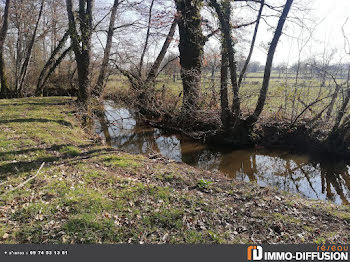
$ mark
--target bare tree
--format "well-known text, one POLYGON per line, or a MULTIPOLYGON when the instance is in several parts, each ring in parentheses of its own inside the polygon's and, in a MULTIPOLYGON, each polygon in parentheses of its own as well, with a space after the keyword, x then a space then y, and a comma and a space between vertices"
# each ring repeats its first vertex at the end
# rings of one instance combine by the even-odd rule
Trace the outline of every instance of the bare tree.
MULTIPOLYGON (((346 116, 346 110, 350 101, 350 66, 349 64, 347 78, 345 82, 346 88, 345 96, 342 103, 340 107, 337 111, 335 121, 326 141, 326 144, 331 152, 340 151, 349 144, 345 140, 349 139, 350 119, 349 115, 346 116)), ((347 18, 344 24, 343 23, 342 29, 344 41, 344 45, 345 53, 350 57, 350 47, 349 43, 350 43, 348 36, 345 34, 344 27, 348 20, 347 18)), ((335 89, 335 95, 338 91, 339 85, 335 89)), ((332 100, 331 103, 335 103, 332 100)))
POLYGON ((282 13, 279 19, 277 27, 270 45, 265 66, 263 82, 262 87, 260 90, 260 94, 258 100, 254 113, 248 117, 247 121, 249 125, 255 124, 263 110, 265 104, 267 92, 268 91, 269 83, 271 72, 272 64, 276 48, 280 38, 285 22, 294 0, 287 0, 282 13))
MULTIPOLYGON (((221 59, 221 69, 220 90, 221 112, 221 121, 225 130, 227 130, 230 128, 231 120, 231 111, 229 107, 228 94, 228 72, 229 62, 227 56, 228 52, 227 43, 223 38, 222 42, 221 59)), ((230 6, 226 6, 223 11, 224 19, 229 22, 231 15, 231 10, 230 6)), ((224 2, 226 3, 226 5, 231 3, 228 2, 224 2)))
POLYGON ((239 93, 239 89, 237 77, 237 66, 235 58, 234 42, 233 42, 230 23, 230 17, 225 16, 225 13, 228 12, 230 13, 232 11, 224 11, 231 8, 231 2, 228 0, 224 0, 221 5, 215 0, 209 0, 210 5, 214 8, 218 16, 219 22, 220 20, 221 29, 225 43, 223 50, 227 49, 227 53, 230 72, 231 81, 233 93, 233 98, 232 109, 234 116, 233 118, 235 122, 239 120, 241 114, 239 93))
POLYGON ((240 87, 242 83, 242 81, 244 77, 248 66, 251 59, 253 53, 257 35, 259 27, 263 9, 264 8, 265 0, 261 0, 259 12, 258 13, 255 27, 249 51, 249 53, 242 69, 239 76, 238 85, 240 87))
MULTIPOLYGON (((136 101, 134 101, 141 112, 146 113, 155 112, 152 102, 153 98, 153 93, 155 85, 155 81, 159 74, 166 66, 168 64, 178 58, 176 56, 170 60, 161 68, 162 63, 169 48, 170 44, 173 40, 176 29, 178 19, 179 18, 175 17, 172 22, 163 44, 154 62, 149 64, 149 69, 144 73, 144 66, 140 69, 140 63, 134 68, 124 68, 116 62, 115 65, 121 74, 127 77, 133 91, 136 96, 136 101), (135 73, 135 68, 137 70, 135 73)), ((147 36, 151 31, 147 29, 147 36)), ((143 51, 144 49, 145 43, 143 46, 143 51)))
POLYGON ((307 30, 307 35, 305 39, 304 36, 305 26, 303 22, 303 20, 306 18, 302 17, 301 19, 302 23, 300 30, 300 32, 296 40, 297 40, 298 52, 298 58, 296 66, 296 73, 294 87, 294 92, 292 100, 292 111, 291 115, 292 123, 295 116, 296 112, 297 113, 298 109, 296 104, 296 100, 298 95, 298 85, 299 77, 302 65, 301 56, 303 52, 304 49, 307 45, 311 39, 314 31, 317 26, 317 24, 312 28, 306 28, 307 30))
POLYGON ((28 66, 32 55, 32 52, 34 45, 38 29, 40 20, 42 16, 44 5, 44 0, 42 0, 40 5, 40 9, 39 12, 31 39, 28 46, 24 57, 24 61, 20 68, 19 73, 15 80, 15 92, 18 97, 24 96, 23 95, 22 91, 23 93, 24 82, 25 82, 28 70, 28 66))
POLYGON ((76 19, 73 11, 73 7, 72 0, 66 0, 67 11, 69 24, 69 30, 71 41, 72 48, 74 52, 77 65, 78 76, 79 86, 79 92, 78 101, 83 104, 84 108, 87 110, 89 105, 90 95, 90 87, 91 81, 90 77, 91 63, 91 42, 93 27, 93 16, 94 0, 79 0, 79 9, 78 14, 79 22, 79 26, 81 34, 79 36, 76 19))
POLYGON ((109 61, 113 39, 115 22, 116 18, 117 9, 120 3, 120 1, 118 0, 114 0, 114 3, 111 9, 111 14, 107 35, 107 39, 102 64, 100 68, 99 74, 96 85, 92 91, 93 95, 99 97, 102 95, 104 86, 106 82, 106 72, 109 61))
POLYGON ((0 77, 1 85, 0 98, 7 98, 9 94, 9 89, 7 81, 5 69, 4 52, 4 44, 6 37, 8 29, 8 20, 9 14, 10 0, 6 0, 3 18, 2 25, 0 33, 0 77))
POLYGON ((201 22, 201 15, 200 13, 202 1, 200 0, 175 0, 176 8, 178 13, 179 19, 178 25, 180 38, 179 45, 180 59, 182 83, 183 83, 183 99, 182 114, 185 119, 190 119, 194 117, 199 107, 198 101, 201 84, 202 58, 205 41, 206 39, 202 33, 201 22))
POLYGON ((37 82, 37 86, 35 94, 40 97, 43 93, 44 87, 48 79, 57 67, 71 50, 71 46, 64 50, 61 55, 57 58, 61 51, 64 47, 67 41, 69 36, 69 32, 67 31, 59 42, 58 44, 52 52, 49 59, 48 60, 45 64, 40 74, 37 82))
POLYGON ((151 3, 149 8, 148 17, 148 22, 147 27, 146 38, 143 49, 140 60, 139 67, 139 74, 140 78, 142 75, 142 71, 144 60, 145 55, 148 47, 150 36, 151 29, 152 23, 151 25, 152 19, 152 13, 155 0, 151 0, 151 3))

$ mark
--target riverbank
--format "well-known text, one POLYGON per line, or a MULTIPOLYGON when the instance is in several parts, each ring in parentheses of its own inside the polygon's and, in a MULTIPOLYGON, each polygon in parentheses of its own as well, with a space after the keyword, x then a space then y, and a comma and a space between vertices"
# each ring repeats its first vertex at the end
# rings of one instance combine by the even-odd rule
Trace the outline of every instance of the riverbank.
POLYGON ((262 188, 252 183, 246 183, 228 179, 218 172, 205 171, 156 156, 132 155, 101 145, 97 139, 83 131, 79 123, 77 110, 70 98, 56 97, 0 100, 0 243, 303 243, 322 243, 326 241, 336 243, 348 243, 350 239, 350 208, 326 202, 307 200, 297 196, 278 192, 271 188, 262 188))
MULTIPOLYGON (((149 125, 166 131, 182 134, 192 139, 211 146, 218 146, 229 149, 241 149, 258 147, 262 147, 273 150, 278 149, 303 154, 308 154, 316 156, 319 158, 348 161, 350 160, 350 142, 349 137, 345 123, 342 123, 338 130, 332 132, 333 126, 333 120, 329 119, 327 120, 313 116, 302 117, 302 114, 294 121, 279 114, 263 113, 257 122, 255 126, 251 129, 246 126, 246 122, 242 120, 243 129, 239 131, 234 129, 224 130, 220 119, 220 108, 200 110, 195 118, 187 118, 183 119, 181 112, 179 98, 169 97, 158 99, 156 97, 155 101, 166 101, 157 105, 151 105, 149 109, 143 109, 144 105, 138 105, 136 96, 126 89, 119 88, 108 91, 104 96, 106 100, 110 100, 119 105, 124 105, 129 108, 133 108, 137 114, 138 118, 142 120, 149 125)), ((249 115, 248 111, 241 113, 244 115, 249 115)))

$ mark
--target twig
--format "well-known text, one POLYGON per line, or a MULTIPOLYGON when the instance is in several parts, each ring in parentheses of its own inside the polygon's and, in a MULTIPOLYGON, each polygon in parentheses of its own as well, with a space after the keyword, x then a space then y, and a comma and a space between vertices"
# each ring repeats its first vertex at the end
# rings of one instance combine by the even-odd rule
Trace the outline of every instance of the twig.
POLYGON ((309 104, 308 106, 304 108, 302 112, 295 118, 291 125, 291 127, 293 127, 299 118, 309 109, 316 104, 323 100, 332 96, 334 95, 332 94, 333 95, 329 95, 325 97, 318 99, 309 104))
POLYGON ((23 182, 16 187, 2 194, 3 195, 7 194, 8 193, 12 192, 24 186, 24 185, 32 180, 37 177, 39 173, 43 167, 45 163, 46 162, 43 162, 40 167, 36 174, 37 175, 35 175, 32 177, 23 182))

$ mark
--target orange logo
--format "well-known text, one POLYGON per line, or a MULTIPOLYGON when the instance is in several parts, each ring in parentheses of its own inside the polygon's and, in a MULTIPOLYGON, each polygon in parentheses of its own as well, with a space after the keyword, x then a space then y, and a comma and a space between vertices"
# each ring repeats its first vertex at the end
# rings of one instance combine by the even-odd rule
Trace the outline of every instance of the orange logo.
POLYGON ((261 246, 249 246, 247 249, 247 258, 249 261, 254 260, 254 261, 259 260, 261 260, 263 257, 263 250, 261 246))

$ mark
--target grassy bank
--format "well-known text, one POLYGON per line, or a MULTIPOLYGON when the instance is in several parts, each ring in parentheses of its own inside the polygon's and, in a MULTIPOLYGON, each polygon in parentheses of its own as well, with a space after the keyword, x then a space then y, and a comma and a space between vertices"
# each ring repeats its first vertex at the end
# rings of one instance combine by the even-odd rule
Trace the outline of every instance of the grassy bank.
POLYGON ((0 243, 252 243, 280 243, 323 242, 348 243, 350 239, 350 209, 323 202, 306 200, 299 197, 277 192, 270 188, 261 188, 254 184, 228 180, 219 173, 203 171, 165 159, 124 153, 98 144, 83 131, 76 116, 76 109, 69 98, 50 97, 8 100, 0 100, 0 243))

